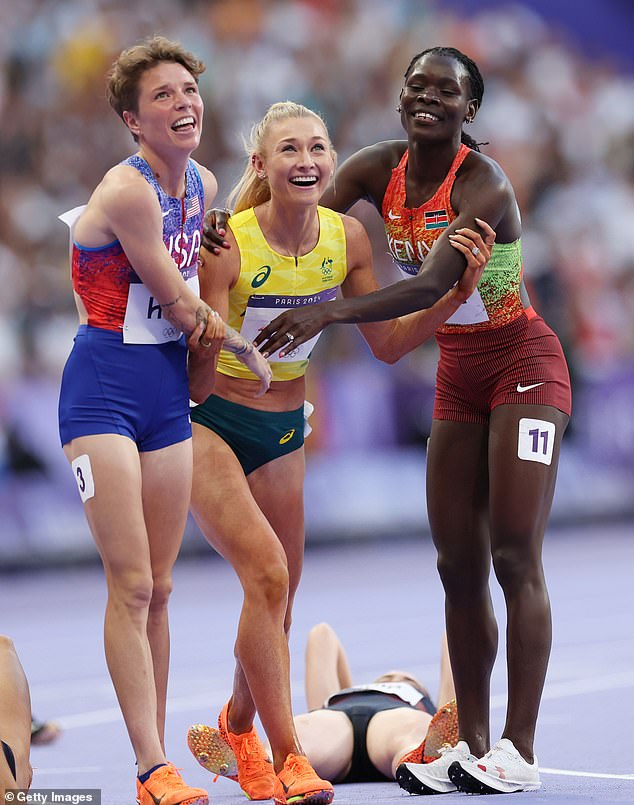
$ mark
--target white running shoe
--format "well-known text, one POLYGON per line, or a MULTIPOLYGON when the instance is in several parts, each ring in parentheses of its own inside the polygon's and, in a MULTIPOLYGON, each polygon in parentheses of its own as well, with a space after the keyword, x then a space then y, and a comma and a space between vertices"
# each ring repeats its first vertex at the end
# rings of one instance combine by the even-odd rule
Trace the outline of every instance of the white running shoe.
POLYGON ((399 765, 396 771, 396 779, 400 787, 411 794, 429 794, 448 793, 456 791, 456 785, 449 779, 448 770, 451 765, 458 761, 468 762, 477 760, 470 752, 468 744, 464 741, 460 741, 453 747, 447 744, 439 748, 440 757, 436 760, 427 764, 404 763, 399 765))
POLYGON ((509 739, 503 738, 494 745, 490 751, 481 758, 468 760, 458 759, 451 764, 448 773, 451 780, 459 791, 475 794, 508 793, 539 790, 541 786, 537 756, 531 765, 522 757, 509 739))

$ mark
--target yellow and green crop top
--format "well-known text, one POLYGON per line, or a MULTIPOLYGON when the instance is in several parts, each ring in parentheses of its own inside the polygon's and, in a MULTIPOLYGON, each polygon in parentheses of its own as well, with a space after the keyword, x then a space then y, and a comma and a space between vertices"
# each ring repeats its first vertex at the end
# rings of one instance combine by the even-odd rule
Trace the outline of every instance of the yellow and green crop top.
MULTIPOLYGON (((229 225, 235 237, 240 254, 240 271, 239 278, 229 294, 228 324, 252 341, 260 330, 284 311, 299 306, 334 300, 347 273, 345 232, 341 215, 323 207, 318 207, 320 229, 318 242, 311 252, 300 257, 285 256, 277 253, 270 247, 261 230, 253 208, 237 213, 230 218, 229 225)), ((274 381, 294 379, 304 374, 313 348, 320 334, 281 358, 278 352, 269 358, 274 381)), ((228 376, 255 379, 255 375, 224 349, 219 356, 218 371, 228 376)))

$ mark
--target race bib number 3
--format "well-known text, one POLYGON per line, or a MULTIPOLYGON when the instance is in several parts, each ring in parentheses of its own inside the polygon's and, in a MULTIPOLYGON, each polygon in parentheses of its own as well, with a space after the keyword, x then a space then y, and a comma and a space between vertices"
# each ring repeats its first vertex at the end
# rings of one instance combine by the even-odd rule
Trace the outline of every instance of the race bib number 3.
MULTIPOLYGON (((271 321, 284 312, 302 306, 335 300, 337 293, 336 286, 311 295, 299 296, 254 295, 249 298, 241 330, 243 336, 252 341, 271 321)), ((303 361, 308 359, 321 333, 319 333, 311 339, 298 347, 287 352, 283 358, 279 358, 279 351, 268 359, 271 363, 280 362, 294 362, 303 361)))
POLYGON ((533 461, 551 465, 556 428, 554 423, 542 420, 523 418, 519 420, 518 445, 518 457, 523 460, 533 461))
MULTIPOLYGON (((129 287, 125 318, 123 328, 123 342, 129 344, 158 344, 178 340, 183 333, 163 316, 161 307, 143 283, 131 283, 129 287)), ((197 296, 199 293, 199 286, 198 277, 194 276, 186 280, 188 286, 197 296)))
POLYGON ((84 503, 95 495, 94 479, 92 473, 90 460, 88 454, 84 454, 77 457, 72 461, 71 465, 78 487, 82 503, 84 503))

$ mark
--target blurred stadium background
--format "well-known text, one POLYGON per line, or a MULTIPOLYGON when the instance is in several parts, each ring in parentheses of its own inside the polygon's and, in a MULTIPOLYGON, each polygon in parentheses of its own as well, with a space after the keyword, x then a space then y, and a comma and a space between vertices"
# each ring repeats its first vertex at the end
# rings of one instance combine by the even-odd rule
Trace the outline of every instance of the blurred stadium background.
MULTIPOLYGON (((396 108, 404 70, 413 54, 433 44, 453 45, 471 55, 480 66, 486 83, 483 107, 471 131, 512 178, 523 214, 525 273, 534 305, 561 336, 573 375, 574 415, 564 446, 552 524, 634 519, 634 51, 631 46, 634 12, 630 0, 537 0, 523 3, 416 0, 74 0, 2 0, 0 18, 0 568, 94 558, 95 554, 73 480, 58 442, 56 412, 60 376, 76 327, 67 260, 67 233, 56 215, 84 201, 107 168, 132 152, 133 142, 104 99, 104 75, 117 52, 144 36, 158 32, 182 42, 207 62, 200 86, 206 103, 204 137, 196 157, 219 176, 221 203, 240 172, 243 158, 241 135, 272 101, 291 98, 323 112, 341 160, 363 145, 402 135, 396 108)), ((374 361, 354 327, 329 330, 318 346, 309 374, 309 397, 316 407, 307 448, 307 536, 309 541, 425 533, 424 456, 431 414, 437 348, 430 343, 390 368, 374 361)), ((394 279, 378 218, 366 204, 356 210, 372 235, 378 271, 386 283, 394 279)), ((191 522, 185 540, 185 551, 208 550, 191 522)))

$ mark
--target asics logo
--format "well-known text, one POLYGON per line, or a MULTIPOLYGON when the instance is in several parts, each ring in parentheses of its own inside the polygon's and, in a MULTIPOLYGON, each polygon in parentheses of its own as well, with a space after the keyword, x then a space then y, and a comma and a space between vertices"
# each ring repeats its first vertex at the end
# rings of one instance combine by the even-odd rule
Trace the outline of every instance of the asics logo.
POLYGON ((279 443, 281 445, 285 444, 291 440, 295 433, 295 429, 291 429, 290 431, 285 434, 280 438, 279 443))
POLYGON ((391 209, 389 212, 388 210, 388 218, 391 220, 396 220, 401 218, 401 216, 399 215, 395 215, 391 209))
POLYGON ((535 388, 544 384, 544 381, 536 383, 525 386, 523 386, 518 382, 516 389, 518 393, 522 393, 535 388))
POLYGON ((251 284, 252 288, 257 288, 264 284, 269 277, 271 273, 271 267, 267 265, 263 265, 260 270, 253 278, 251 284))

